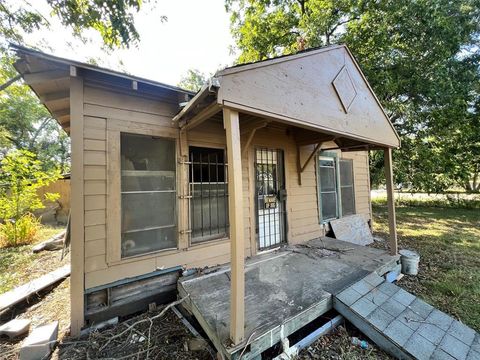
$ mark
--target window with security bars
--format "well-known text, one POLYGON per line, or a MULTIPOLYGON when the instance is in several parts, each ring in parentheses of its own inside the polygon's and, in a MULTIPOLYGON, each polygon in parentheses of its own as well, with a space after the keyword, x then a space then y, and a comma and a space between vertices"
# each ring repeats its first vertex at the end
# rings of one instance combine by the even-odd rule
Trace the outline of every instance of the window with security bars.
POLYGON ((353 164, 353 160, 349 159, 340 159, 339 163, 340 173, 340 187, 342 215, 343 216, 355 214, 355 204, 354 185, 353 164))
POLYGON ((320 156, 318 162, 318 179, 320 215, 321 221, 324 222, 343 216, 355 214, 355 198, 354 183, 353 160, 349 159, 339 159, 334 155, 330 156, 320 156))
POLYGON ((224 149, 197 147, 189 147, 189 160, 190 166, 189 170, 190 202, 190 213, 191 243, 194 244, 216 239, 228 237, 229 229, 228 215, 227 168, 225 161, 225 153, 224 149))
POLYGON ((176 165, 175 140, 142 135, 122 133, 120 141, 121 153, 121 254, 122 258, 143 254, 159 250, 177 248, 176 201, 176 165))

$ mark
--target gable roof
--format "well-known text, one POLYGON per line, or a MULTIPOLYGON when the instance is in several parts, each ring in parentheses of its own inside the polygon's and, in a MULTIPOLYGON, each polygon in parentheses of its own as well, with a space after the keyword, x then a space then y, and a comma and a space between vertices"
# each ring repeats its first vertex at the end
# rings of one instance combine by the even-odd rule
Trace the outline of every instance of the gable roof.
POLYGON ((262 61, 224 69, 216 74, 220 85, 217 96, 218 104, 257 114, 282 120, 302 126, 332 134, 386 147, 400 147, 400 139, 397 133, 350 51, 345 45, 335 45, 262 61))

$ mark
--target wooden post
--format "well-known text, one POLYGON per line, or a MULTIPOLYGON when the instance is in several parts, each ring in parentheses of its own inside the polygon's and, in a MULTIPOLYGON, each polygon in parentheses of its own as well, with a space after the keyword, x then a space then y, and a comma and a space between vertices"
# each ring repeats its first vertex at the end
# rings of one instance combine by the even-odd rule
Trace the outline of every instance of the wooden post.
POLYGON ((85 259, 84 254, 84 165, 83 161, 84 147, 84 128, 83 105, 84 90, 83 85, 83 79, 79 77, 73 76, 70 79, 70 103, 71 125, 70 137, 71 139, 71 251, 71 277, 70 281, 71 315, 71 319, 70 332, 72 336, 78 336, 84 323, 84 263, 85 259))
POLYGON ((224 107, 223 114, 226 133, 228 169, 228 187, 229 215, 231 250, 231 282, 230 313, 230 336, 233 343, 238 344, 244 340, 244 296, 245 292, 244 275, 244 251, 245 247, 244 238, 243 213, 242 174, 240 133, 239 124, 239 113, 230 109, 224 107))
POLYGON ((398 250, 397 239, 396 223, 395 208, 395 204, 393 184, 392 152, 391 148, 386 148, 388 149, 384 149, 384 161, 386 182, 387 196, 388 211, 389 229, 389 233, 390 251, 391 255, 396 255, 398 250))

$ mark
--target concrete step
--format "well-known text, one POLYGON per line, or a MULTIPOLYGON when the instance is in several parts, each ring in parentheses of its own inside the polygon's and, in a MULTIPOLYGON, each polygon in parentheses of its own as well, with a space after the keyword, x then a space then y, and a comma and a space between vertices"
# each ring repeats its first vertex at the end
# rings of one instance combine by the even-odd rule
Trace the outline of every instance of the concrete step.
POLYGON ((480 335, 472 329, 397 286, 373 273, 334 296, 333 303, 334 308, 379 346, 387 352, 399 359, 440 360, 480 360, 480 335))
POLYGON ((11 339, 22 335, 28 332, 30 325, 31 321, 28 319, 14 319, 0 326, 0 336, 2 335, 7 336, 11 339))
POLYGON ((58 320, 49 324, 37 327, 36 327, 24 341, 21 346, 19 356, 19 360, 37 360, 46 359, 50 354, 56 343, 58 334, 58 320))

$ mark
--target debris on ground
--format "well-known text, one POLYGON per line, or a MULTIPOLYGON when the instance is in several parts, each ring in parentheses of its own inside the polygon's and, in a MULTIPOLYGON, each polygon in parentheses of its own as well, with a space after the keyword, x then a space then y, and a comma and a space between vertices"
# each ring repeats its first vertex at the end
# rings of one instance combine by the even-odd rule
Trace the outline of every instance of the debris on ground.
POLYGON ((6 336, 13 339, 22 335, 26 334, 29 330, 31 321, 28 319, 14 319, 0 326, 0 336, 6 336))
POLYGON ((51 323, 41 326, 35 328, 22 343, 19 354, 19 360, 33 360, 46 359, 51 353, 56 344, 58 336, 58 321, 56 321, 51 323))
MULTIPOLYGON (((38 295, 33 296, 26 302, 20 303, 0 314, 0 323, 5 323, 13 319, 29 319, 31 323, 30 327, 33 328, 58 320, 59 322, 59 329, 58 338, 60 342, 68 331, 70 323, 70 286, 69 288, 70 278, 67 279, 51 288, 39 293, 38 295)), ((25 338, 26 332, 24 335, 13 339, 6 337, 0 337, 0 352, 2 360, 17 360, 21 345, 25 338)))
POLYGON ((148 312, 119 323, 113 327, 99 331, 94 331, 87 335, 76 339, 65 338, 54 354, 53 359, 66 359, 73 360, 114 358, 119 359, 149 359, 208 360, 217 358, 206 342, 195 338, 182 323, 178 317, 169 308, 166 312, 164 307, 158 309, 154 312, 148 312), (194 346, 197 350, 189 349, 194 346), (163 316, 159 315, 164 311, 163 316))
POLYGON ((59 250, 63 249, 66 230, 65 230, 53 236, 49 239, 38 244, 32 247, 32 251, 33 253, 37 253, 44 250, 51 251, 59 250))
POLYGON ((23 301, 43 290, 62 280, 70 275, 70 263, 51 272, 13 289, 5 293, 0 295, 0 311, 3 311, 18 303, 23 301))
POLYGON ((350 324, 346 322, 346 325, 341 325, 329 334, 323 336, 307 348, 301 351, 296 360, 315 360, 319 359, 326 360, 363 360, 367 359, 394 360, 391 356, 381 350, 370 342, 371 341, 350 324), (353 337, 358 338, 360 342, 365 341, 369 343, 368 349, 363 349, 362 347, 352 343, 353 337))

